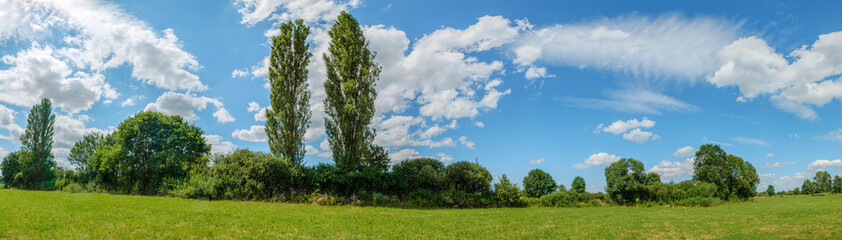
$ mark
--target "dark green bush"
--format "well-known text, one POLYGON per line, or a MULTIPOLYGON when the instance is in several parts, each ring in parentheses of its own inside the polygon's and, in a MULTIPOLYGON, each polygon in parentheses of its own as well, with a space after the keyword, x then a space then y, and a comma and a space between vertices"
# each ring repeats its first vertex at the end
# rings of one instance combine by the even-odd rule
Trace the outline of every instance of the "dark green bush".
POLYGON ((447 166, 444 170, 444 173, 449 187, 456 190, 468 193, 485 193, 490 191, 490 185, 492 178, 491 174, 486 168, 481 166, 478 164, 465 161, 460 161, 447 166))
POLYGON ((422 190, 438 191, 443 189, 445 179, 443 174, 444 164, 438 160, 430 158, 418 158, 399 162, 392 167, 392 172, 395 177, 395 184, 396 190, 401 194, 405 195, 413 191, 422 190))
POLYGON ((528 174, 523 180, 524 191, 526 192, 527 197, 540 197, 546 194, 554 192, 557 188, 556 183, 553 179, 551 175, 547 173, 540 169, 532 169, 528 174))
POLYGON ((566 191, 559 191, 548 194, 544 195, 539 198, 542 206, 551 207, 573 207, 578 206, 578 202, 572 192, 566 191))

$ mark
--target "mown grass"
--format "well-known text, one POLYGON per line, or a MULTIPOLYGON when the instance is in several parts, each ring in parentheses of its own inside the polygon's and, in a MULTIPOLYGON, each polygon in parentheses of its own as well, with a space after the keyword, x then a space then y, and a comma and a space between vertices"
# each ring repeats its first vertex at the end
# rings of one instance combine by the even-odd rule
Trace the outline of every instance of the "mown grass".
POLYGON ((431 239, 452 238, 489 239, 529 239, 536 238, 567 239, 616 238, 699 239, 719 238, 752 239, 794 238, 807 239, 842 239, 842 195, 758 198, 751 202, 727 204, 708 208, 674 207, 522 208, 466 209, 439 209, 431 210, 291 204, 261 202, 209 201, 174 198, 121 195, 10 190, 0 190, 0 238, 97 239, 156 238, 182 239, 189 238, 236 238, 259 239, 296 238, 431 239))

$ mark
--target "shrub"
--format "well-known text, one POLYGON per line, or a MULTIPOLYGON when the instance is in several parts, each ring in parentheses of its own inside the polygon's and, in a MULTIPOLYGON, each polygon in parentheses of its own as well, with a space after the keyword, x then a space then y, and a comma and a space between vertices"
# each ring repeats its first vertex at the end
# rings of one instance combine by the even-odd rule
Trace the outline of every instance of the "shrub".
POLYGON ((520 197, 519 198, 520 189, 516 185, 510 182, 505 174, 503 174, 500 179, 499 183, 495 184, 495 195, 497 199, 501 206, 521 206, 520 197))
POLYGON ((444 178, 443 174, 444 166, 442 162, 438 160, 430 158, 418 158, 409 160, 402 161, 396 164, 392 168, 392 172, 395 177, 396 190, 403 194, 407 194, 413 191, 422 189, 426 190, 437 191, 441 190, 444 184, 444 178))
POLYGON ((524 190, 528 197, 540 197, 544 195, 555 191, 557 186, 551 175, 539 169, 532 169, 528 174, 523 180, 524 190))
POLYGON ((578 205, 578 200, 577 202, 575 198, 570 192, 566 191, 560 191, 544 195, 544 196, 540 197, 540 201, 542 206, 553 207, 573 207, 578 205))
POLYGON ((465 161, 460 161, 447 166, 444 171, 448 184, 450 188, 458 191, 462 191, 466 193, 485 193, 490 191, 490 184, 492 177, 488 170, 478 164, 465 161))

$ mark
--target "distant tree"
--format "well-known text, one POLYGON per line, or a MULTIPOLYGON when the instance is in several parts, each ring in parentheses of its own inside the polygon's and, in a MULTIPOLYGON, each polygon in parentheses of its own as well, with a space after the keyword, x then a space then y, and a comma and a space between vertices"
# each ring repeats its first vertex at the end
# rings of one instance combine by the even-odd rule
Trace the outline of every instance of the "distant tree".
POLYGON ((327 53, 323 55, 326 68, 327 78, 324 84, 326 96, 324 101, 326 117, 325 126, 329 144, 332 151, 334 160, 339 166, 354 171, 364 164, 364 157, 376 148, 373 142, 376 133, 369 125, 375 112, 374 101, 377 96, 375 88, 381 69, 375 62, 375 53, 369 50, 367 41, 359 24, 355 18, 348 13, 343 11, 339 14, 338 19, 328 32, 331 39, 327 53))
POLYGON ((775 191, 774 186, 770 185, 768 185, 766 192, 768 196, 773 196, 775 195, 775 191))
POLYGON ((271 93, 270 97, 271 107, 266 109, 265 113, 266 119, 265 128, 270 149, 274 155, 286 158, 296 166, 302 166, 305 150, 303 142, 306 131, 309 126, 311 113, 309 106, 310 95, 307 80, 308 73, 307 66, 312 55, 309 51, 309 44, 305 42, 309 34, 309 29, 300 18, 296 22, 289 21, 280 25, 280 34, 272 38, 272 47, 268 72, 271 93))
POLYGON ((478 193, 490 191, 490 184, 492 177, 490 173, 486 168, 481 166, 478 164, 466 161, 458 161, 460 162, 453 163, 444 168, 444 173, 450 187, 456 190, 471 193, 478 193))
POLYGON ((792 190, 792 194, 797 195, 802 194, 802 193, 799 187, 797 187, 792 190))
POLYGON ((716 184, 717 188, 717 192, 716 197, 726 200, 738 198, 746 198, 753 197, 756 191, 756 186, 759 181, 759 176, 752 164, 745 161, 741 158, 733 155, 729 155, 717 145, 709 144, 703 144, 696 153, 696 157, 694 163, 694 171, 693 180, 716 184))
POLYGON ((815 194, 819 192, 819 189, 818 189, 816 184, 808 179, 806 179, 803 183, 801 187, 801 192, 808 195, 811 194, 815 194))
POLYGON ((579 193, 584 193, 586 188, 586 186, 585 182, 583 178, 579 176, 575 177, 571 185, 571 190, 572 190, 579 193))
POLYGON ((28 162, 31 157, 31 153, 29 152, 20 150, 20 151, 11 152, 4 157, 2 162, 0 162, 0 173, 2 173, 2 180, 3 184, 7 187, 18 187, 21 183, 17 182, 16 179, 22 181, 24 180, 21 171, 22 166, 22 162, 28 162))
POLYGON ((816 186, 816 190, 819 192, 831 192, 833 187, 833 184, 831 176, 828 172, 822 170, 818 170, 815 174, 813 182, 814 182, 816 186))
POLYGON ((567 190, 564 184, 559 184, 558 189, 560 191, 565 191, 567 190))
POLYGON ((833 182, 833 188, 832 192, 835 193, 842 193, 842 177, 841 177, 838 175, 834 177, 833 182))
POLYGON ((495 194, 498 200, 502 205, 507 206, 514 206, 518 205, 519 201, 519 194, 520 190, 516 184, 511 183, 504 173, 500 178, 500 182, 495 185, 495 194))
POLYGON ((523 180, 524 189, 528 197, 533 197, 537 198, 550 193, 554 192, 556 189, 556 183, 553 179, 551 175, 547 173, 540 169, 532 169, 528 174, 523 180))
POLYGON ((117 129, 119 148, 123 153, 124 158, 118 160, 122 188, 127 191, 143 193, 156 193, 162 185, 164 179, 185 179, 191 169, 205 165, 208 161, 206 156, 211 149, 202 136, 204 132, 199 128, 186 122, 179 116, 168 116, 155 112, 141 112, 122 122, 117 129))
POLYGON ((654 185, 660 183, 660 176, 655 173, 646 173, 643 163, 631 158, 624 158, 610 165, 605 169, 606 183, 606 192, 613 201, 619 204, 624 205, 633 204, 639 201, 651 201, 655 199, 655 195, 648 190, 654 185))
POLYGON ((392 172, 397 180, 396 185, 399 189, 397 190, 406 193, 418 190, 424 190, 437 191, 442 189, 445 179, 443 175, 444 165, 441 161, 430 158, 417 158, 399 162, 392 167, 392 172))
POLYGON ((71 148, 70 153, 67 158, 70 163, 76 167, 78 172, 83 173, 81 174, 86 175, 95 170, 93 167, 99 167, 97 166, 91 166, 90 160, 96 153, 97 148, 104 139, 103 135, 96 133, 90 133, 85 135, 82 139, 74 143, 74 146, 71 148))

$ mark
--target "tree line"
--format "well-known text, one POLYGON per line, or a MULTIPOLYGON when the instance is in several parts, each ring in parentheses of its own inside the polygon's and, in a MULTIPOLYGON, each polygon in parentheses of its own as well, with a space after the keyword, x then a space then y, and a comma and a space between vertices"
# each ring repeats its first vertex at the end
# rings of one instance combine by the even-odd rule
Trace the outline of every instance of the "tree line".
POLYGON ((634 159, 622 159, 605 168, 606 185, 605 194, 587 192, 584 178, 576 176, 568 189, 542 170, 532 169, 522 181, 523 189, 511 182, 504 173, 493 186, 491 172, 476 162, 460 161, 447 165, 432 158, 416 158, 392 164, 384 148, 373 143, 376 131, 369 126, 375 113, 376 85, 381 71, 356 19, 343 11, 328 32, 331 39, 327 54, 323 54, 327 76, 324 86, 325 125, 328 142, 332 151, 333 164, 305 165, 303 140, 311 118, 307 65, 312 57, 306 40, 310 31, 301 19, 281 24, 279 35, 273 37, 269 65, 270 106, 264 113, 267 119, 265 126, 270 153, 241 149, 229 154, 212 154, 200 128, 189 123, 179 116, 168 116, 155 112, 140 112, 120 123, 116 131, 106 134, 90 133, 74 144, 67 159, 76 167, 75 171, 57 167, 51 152, 55 118, 48 98, 33 107, 28 118, 26 131, 21 136, 22 148, 6 156, 0 167, 4 186, 27 189, 111 192, 152 195, 166 195, 205 199, 269 200, 329 205, 338 204, 437 207, 546 206, 558 207, 657 204, 708 206, 724 201, 747 199, 755 195, 758 176, 754 167, 739 157, 727 154, 717 145, 703 144, 696 153, 693 179, 677 183, 663 183, 657 173, 647 173, 642 163, 634 159))

